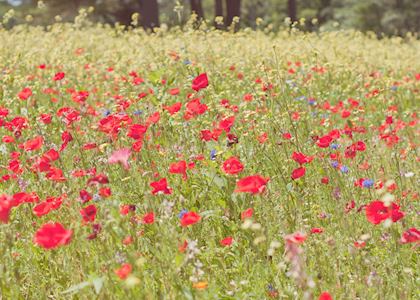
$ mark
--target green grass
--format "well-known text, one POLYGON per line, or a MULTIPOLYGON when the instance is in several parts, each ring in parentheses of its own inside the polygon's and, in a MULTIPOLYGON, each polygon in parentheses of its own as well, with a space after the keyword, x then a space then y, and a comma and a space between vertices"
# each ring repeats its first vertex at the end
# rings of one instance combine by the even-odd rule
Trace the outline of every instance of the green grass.
MULTIPOLYGON (((420 72, 420 42, 410 37, 377 40, 357 32, 338 32, 311 34, 296 31, 274 34, 261 31, 241 31, 235 34, 208 30, 193 31, 188 28, 148 35, 137 29, 126 31, 95 26, 80 28, 64 24, 55 24, 47 31, 22 25, 9 31, 0 30, 0 107, 8 109, 7 123, 17 116, 27 117, 28 126, 14 144, 1 143, 0 176, 13 173, 7 169, 12 151, 20 152, 21 175, 0 184, 0 194, 13 195, 26 185, 26 192, 36 192, 42 202, 49 196, 68 194, 61 207, 39 218, 31 211, 36 204, 26 203, 12 209, 9 222, 0 226, 0 299, 263 299, 271 297, 282 299, 316 298, 326 290, 336 299, 418 299, 418 246, 399 242, 403 231, 418 226, 418 118, 420 81, 414 77, 420 72), (106 109, 116 114, 118 106, 115 94, 132 103, 125 111, 135 123, 144 124, 151 113, 160 112, 160 121, 148 128, 141 153, 131 153, 129 170, 106 161, 114 150, 131 147, 134 140, 127 137, 124 125, 115 140, 96 129, 106 109), (354 182, 360 178, 370 178, 376 183, 394 181, 398 187, 391 193, 406 215, 399 222, 374 225, 368 222, 362 205, 385 196, 385 189, 355 187, 354 182), (74 178, 71 171, 92 168, 108 176, 112 196, 89 201, 99 209, 94 223, 102 224, 102 230, 94 240, 85 239, 92 231, 92 225, 81 222, 79 193, 83 188, 96 195, 99 188, 86 184, 89 176, 74 178), (47 150, 61 146, 61 132, 68 130, 74 138, 53 165, 63 171, 66 182, 47 181, 44 173, 29 170, 35 161, 47 150), (73 232, 71 243, 53 250, 46 250, 33 243, 34 233, 48 221, 60 222, 73 232), (185 122, 183 117, 192 79, 205 71, 209 77, 209 87, 196 93, 209 108, 205 113, 185 122), (286 260, 284 236, 300 231, 309 235, 300 248, 299 260, 302 270, 297 280, 288 275, 294 264, 286 260), (228 146, 225 132, 216 141, 202 142, 199 131, 214 128, 223 116, 236 116, 231 132, 238 137, 239 143, 228 146), (271 178, 264 193, 253 195, 234 192, 237 179, 255 174, 271 178), (365 133, 353 133, 353 139, 343 133, 334 143, 342 145, 337 150, 317 147, 312 136, 322 136, 334 129, 365 127, 365 133), (294 151, 315 156, 302 178, 293 181, 289 176, 298 164, 290 158, 294 151), (195 168, 187 171, 188 180, 167 172, 171 163, 181 160, 191 162, 201 153, 205 160, 195 160, 195 168), (244 164, 244 171, 236 176, 223 174, 220 165, 233 154, 244 164), (81 119, 67 128, 56 114, 61 107, 72 107, 81 112, 81 119), (388 147, 377 129, 392 115, 394 122, 387 131, 397 130, 398 143, 388 147), (181 227, 178 215, 182 209, 199 212, 202 221, 188 227, 181 227), (150 183, 164 176, 173 190, 172 195, 152 195, 150 183), (46 139, 40 151, 24 152, 18 145, 39 135, 46 139), (196 240, 199 251, 191 260, 177 249, 184 240, 196 240), (344 149, 357 141, 364 141, 367 150, 350 159, 344 157, 344 149), (196 279, 209 285, 199 290, 190 277, 198 260, 202 263, 203 274, 196 279), (67 88, 90 92, 84 105, 73 102, 67 88), (132 264, 132 273, 125 281, 113 273, 123 263, 132 264), (329 156, 339 152, 341 164, 349 168, 348 174, 333 168, 329 156), (171 117, 162 107, 179 101, 183 103, 181 111, 171 117), (34 94, 26 101, 18 100, 17 93, 29 86, 34 94), (155 214, 155 224, 141 224, 142 215, 152 210, 155 214), (136 204, 136 211, 125 216, 119 213, 122 204, 136 204), (250 207, 254 209, 251 225, 241 219, 241 212, 250 207), (146 81, 139 85, 131 84, 130 71, 135 71, 146 81), (222 98, 239 107, 237 114, 219 104, 222 98), (52 124, 46 125, 38 120, 41 113, 53 114, 52 124), (344 102, 336 114, 322 108, 327 101, 333 106, 344 102), (219 242, 228 235, 234 238, 232 246, 223 248, 219 242), (56 82, 51 79, 57 71, 65 71, 65 80, 56 82), (97 142, 98 148, 84 152, 82 144, 97 142), (274 86, 264 92, 256 78, 274 86), (349 97, 359 101, 359 107, 350 110, 349 97), (355 208, 346 214, 345 205, 355 200, 355 208), (309 234, 314 227, 323 227, 323 234, 309 234), (354 248, 354 241, 366 241, 365 248, 354 248), (344 107, 352 113, 347 119, 340 117, 344 107), (180 89, 180 95, 173 96, 167 91, 176 87, 180 89), (45 94, 44 88, 57 89, 57 95, 45 94), (261 144, 257 137, 266 132, 268 140, 261 144), (254 95, 252 102, 243 101, 244 94, 254 95), (131 245, 122 244, 127 235, 133 238, 131 245), (139 101, 138 93, 154 91, 139 101), (365 96, 376 88, 380 93, 372 97, 365 96), (282 137, 287 131, 294 137, 290 141, 282 137), (329 185, 321 184, 321 177, 329 177, 329 185), (324 67, 326 72, 315 72, 312 67, 324 67), (274 242, 278 242, 278 248, 267 253, 274 242), (209 158, 213 148, 217 153, 215 160, 209 158), (369 170, 359 168, 365 162, 370 164, 369 170), (292 118, 293 112, 299 112, 299 121, 292 118), (96 116, 86 113, 89 109, 98 112, 96 116), (77 56, 74 51, 80 48, 84 51, 77 56), (45 71, 36 67, 46 63, 45 71), (277 291, 270 294, 269 284, 277 291), (312 97, 315 105, 307 104, 312 97)), ((1 126, 0 136, 15 134, 1 126)))

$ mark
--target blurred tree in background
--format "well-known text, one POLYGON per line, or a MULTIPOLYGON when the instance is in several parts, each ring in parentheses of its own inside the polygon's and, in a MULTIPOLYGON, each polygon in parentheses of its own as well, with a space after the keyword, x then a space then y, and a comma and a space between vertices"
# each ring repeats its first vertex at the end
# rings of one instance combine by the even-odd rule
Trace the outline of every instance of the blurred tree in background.
POLYGON ((73 21, 81 8, 94 7, 94 11, 90 14, 90 18, 94 21, 112 24, 117 22, 124 25, 134 24, 132 18, 133 13, 139 13, 138 24, 146 28, 152 28, 164 23, 170 26, 181 25, 188 21, 191 13, 196 13, 198 20, 203 19, 221 29, 226 28, 231 24, 235 17, 240 17, 240 26, 256 28, 256 19, 261 18, 260 23, 271 26, 275 30, 286 25, 285 20, 288 16, 290 21, 300 24, 299 28, 310 31, 343 29, 352 28, 364 31, 373 31, 377 33, 390 35, 394 34, 403 35, 408 32, 420 32, 420 0, 272 0, 136 0, 46 0, 42 2, 37 0, 0 0, 0 16, 5 15, 10 9, 14 9, 14 14, 7 14, 8 27, 31 20, 34 25, 46 25, 58 20, 65 22, 73 21), (218 23, 214 21, 216 16, 223 17, 223 21, 218 23))

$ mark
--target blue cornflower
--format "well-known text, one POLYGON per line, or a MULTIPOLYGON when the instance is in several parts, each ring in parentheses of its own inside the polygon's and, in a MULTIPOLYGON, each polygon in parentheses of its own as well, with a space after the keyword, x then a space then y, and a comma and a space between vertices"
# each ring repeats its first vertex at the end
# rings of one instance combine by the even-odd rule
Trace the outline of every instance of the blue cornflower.
POLYGON ((286 84, 290 86, 288 87, 296 87, 296 83, 295 83, 291 80, 286 80, 286 84))
POLYGON ((181 219, 182 218, 184 214, 188 213, 188 210, 184 209, 182 209, 178 215, 179 218, 181 219))
POLYGON ((216 158, 216 149, 215 151, 214 149, 210 151, 210 160, 215 160, 216 158))
POLYGON ((362 182, 362 186, 365 188, 371 188, 373 186, 374 182, 372 179, 366 179, 362 182))
POLYGON ((315 105, 316 103, 315 99, 309 99, 308 102, 309 105, 315 105))
POLYGON ((135 112, 134 110, 134 115, 142 115, 143 113, 143 111, 141 110, 136 110, 135 112))
POLYGON ((331 165, 333 168, 337 168, 339 164, 337 161, 333 161, 332 160, 331 165))
POLYGON ((186 65, 190 65, 191 63, 191 61, 187 59, 186 59, 182 62, 186 65))
POLYGON ((335 150, 339 148, 341 146, 338 144, 333 143, 330 145, 330 149, 331 148, 335 150))
POLYGON ((267 287, 268 290, 270 291, 274 291, 275 289, 273 285, 272 284, 268 284, 267 287))
POLYGON ((105 117, 110 115, 111 113, 111 111, 107 109, 103 112, 103 114, 105 117))
POLYGON ((349 171, 348 167, 346 166, 341 166, 340 171, 343 173, 348 173, 349 171))

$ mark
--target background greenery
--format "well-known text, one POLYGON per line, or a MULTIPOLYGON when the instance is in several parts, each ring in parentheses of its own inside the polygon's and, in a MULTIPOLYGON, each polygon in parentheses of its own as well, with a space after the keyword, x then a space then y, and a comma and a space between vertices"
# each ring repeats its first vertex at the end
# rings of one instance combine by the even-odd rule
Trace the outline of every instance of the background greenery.
MULTIPOLYGON (((305 25, 300 26, 306 30, 329 30, 341 28, 351 28, 363 31, 373 31, 379 34, 395 34, 402 35, 408 32, 418 32, 420 28, 420 1, 416 0, 299 0, 292 1, 283 0, 241 0, 240 5, 241 27, 256 27, 256 18, 262 18, 266 25, 271 24, 276 31, 284 25, 284 21, 288 14, 288 4, 292 3, 296 5, 297 15, 297 20, 306 19, 305 25)), ((33 23, 45 25, 53 22, 55 16, 59 15, 63 21, 72 21, 80 8, 94 5, 95 9, 90 18, 100 22, 111 23, 118 22, 130 25, 132 13, 141 11, 144 0, 71 0, 67 1, 55 0, 46 0, 40 4, 45 9, 36 9, 40 1, 35 0, 0 0, 0 16, 13 8, 15 12, 13 18, 9 19, 8 26, 24 22, 27 15, 33 16, 33 23)), ((158 0, 160 23, 171 25, 184 24, 189 18, 191 1, 158 0)), ((215 15, 215 0, 210 0, 196 1, 202 3, 204 18, 213 23, 215 15)), ((148 0, 147 4, 156 1, 148 0)), ((146 11, 143 15, 150 15, 146 11)))
MULTIPOLYGON (((4 299, 265 299, 275 290, 279 299, 303 299, 305 292, 316 297, 323 291, 329 291, 335 299, 417 299, 419 274, 418 247, 398 243, 403 231, 418 224, 418 197, 417 178, 401 175, 418 170, 417 133, 415 126, 404 126, 417 120, 419 81, 415 78, 420 68, 420 42, 412 38, 395 37, 378 40, 355 31, 312 33, 290 30, 280 32, 275 36, 262 30, 241 30, 235 34, 218 30, 192 30, 191 26, 147 36, 141 28, 125 30, 98 25, 83 27, 83 18, 75 24, 55 24, 46 30, 28 25, 15 26, 12 30, 0 30, 0 58, 1 70, 0 79, 1 105, 10 109, 10 118, 25 114, 32 126, 23 132, 19 142, 40 134, 52 145, 60 145, 60 135, 67 127, 55 114, 60 107, 74 105, 67 92, 68 88, 89 91, 88 105, 98 111, 98 116, 84 116, 71 131, 75 139, 62 154, 59 165, 69 180, 63 184, 37 178, 37 174, 28 170, 22 176, 28 191, 36 191, 42 200, 66 192, 69 197, 61 208, 40 218, 33 215, 31 205, 23 205, 13 210, 9 224, 0 225, 0 291, 4 299), (154 94, 132 104, 126 113, 141 123, 155 111, 161 111, 161 121, 152 127, 141 153, 132 156, 130 171, 106 163, 112 150, 131 145, 124 132, 115 144, 94 128, 107 112, 117 113, 117 101, 109 96, 117 94, 126 99, 136 99, 138 94, 153 89, 154 94), (104 228, 94 241, 85 240, 93 229, 81 223, 79 191, 85 187, 86 180, 71 178, 72 170, 93 168, 108 175, 113 196, 93 202, 98 206, 97 222, 104 228), (381 197, 377 189, 361 189, 353 185, 360 178, 371 178, 376 182, 396 181, 398 188, 394 194, 406 215, 402 221, 384 226, 369 223, 361 206, 381 197), (191 79, 201 72, 207 72, 211 84, 199 94, 210 108, 206 114, 186 123, 181 113, 171 117, 160 108, 176 101, 167 91, 174 86, 180 88, 179 102, 191 92, 191 79), (285 260, 283 236, 298 231, 310 232, 313 227, 322 227, 325 233, 309 236, 303 245, 302 268, 315 286, 302 288, 289 276, 290 264, 285 260), (266 193, 254 196, 232 193, 235 188, 235 178, 223 174, 219 166, 231 155, 237 155, 245 165, 243 176, 258 173, 271 178, 266 193), (239 137, 239 143, 229 148, 225 139, 204 143, 199 136, 200 130, 213 127, 215 120, 232 112, 218 104, 221 98, 240 108, 232 132, 239 137), (47 221, 58 221, 75 232, 71 244, 52 251, 46 251, 32 243, 34 232, 47 221), (353 124, 367 129, 365 134, 356 133, 353 140, 343 134, 338 151, 318 149, 312 138, 353 124), (348 175, 331 167, 328 153, 341 152, 355 140, 363 140, 368 148, 353 160, 344 160, 349 169, 348 175), (168 174, 168 166, 178 159, 180 153, 189 159, 203 153, 205 159, 188 172, 188 181, 183 181, 178 174, 168 174), (300 148, 306 155, 316 155, 304 178, 294 181, 289 178, 297 164, 289 157, 300 148), (376 129, 391 115, 400 141, 393 147, 387 147, 376 129), (119 209, 122 204, 136 205, 137 218, 150 211, 156 212, 155 224, 147 225, 130 222, 133 216, 120 216, 119 209), (152 195, 150 185, 155 171, 166 177, 174 191, 172 195, 152 195), (200 223, 188 228, 180 227, 178 215, 182 209, 195 210, 204 217, 200 223), (357 99, 361 103, 346 119, 323 108, 327 101, 332 106, 348 108, 348 98, 357 99), (200 252, 193 260, 178 251, 178 245, 187 239, 196 242, 200 252), (205 274, 199 279, 209 284, 205 290, 196 289, 190 280, 198 258, 205 274), (122 281, 113 273, 122 263, 129 263, 134 267, 130 279, 122 281), (253 228, 244 227, 239 214, 248 207, 254 207, 253 228), (36 102, 17 100, 16 94, 26 86, 32 87, 36 102), (138 87, 125 80, 134 69, 146 80, 138 87), (54 122, 46 127, 37 120, 40 113, 52 113, 54 122), (57 88, 59 101, 54 104, 43 90, 48 87, 57 88), (82 152, 80 145, 93 142, 100 144, 99 150, 82 152), (53 82, 52 78, 57 71, 65 71, 66 83, 53 82), (219 241, 227 236, 234 236, 233 247, 221 247, 219 241), (266 84, 273 84, 272 90, 266 91, 255 81, 258 76, 266 84), (357 206, 347 214, 344 209, 353 198, 357 206), (295 138, 288 142, 281 137, 283 132, 291 132, 295 138), (360 240, 366 242, 366 247, 357 250, 352 244, 360 240), (267 132, 268 141, 261 145, 256 138, 267 132), (290 112, 299 112, 299 121, 290 120, 290 112), (330 178, 330 185, 319 184, 323 175, 330 178), (241 101, 246 93, 253 95, 253 102, 241 101), (357 167, 364 162, 370 162, 368 171, 357 167), (128 235, 134 241, 126 246, 122 242, 128 235), (276 244, 280 247, 268 257, 269 249, 276 244), (216 160, 210 160, 210 152, 217 150, 216 160), (380 92, 374 97, 365 96, 375 90, 380 92), (48 69, 42 70, 36 66, 46 63, 48 69), (169 201, 174 206, 166 217, 169 201), (80 127, 85 133, 75 131, 80 127)), ((8 166, 9 151, 20 151, 16 144, 8 145, 0 160, 0 166, 8 166)), ((4 182, 0 187, 3 193, 12 194, 20 190, 16 183, 4 182)), ((21 154, 25 169, 30 168, 32 154, 21 154)), ((4 127, 0 134, 11 134, 4 127)))

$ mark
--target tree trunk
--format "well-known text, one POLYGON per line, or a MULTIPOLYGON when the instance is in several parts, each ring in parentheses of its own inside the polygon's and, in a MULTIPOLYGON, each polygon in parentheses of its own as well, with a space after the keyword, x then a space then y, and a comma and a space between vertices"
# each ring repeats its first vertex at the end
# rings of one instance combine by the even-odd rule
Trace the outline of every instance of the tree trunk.
POLYGON ((202 6, 202 1, 200 0, 190 0, 191 12, 191 13, 195 13, 198 17, 198 19, 204 19, 204 14, 202 6))
MULTIPOLYGON (((215 17, 223 17, 224 15, 223 8, 223 4, 222 0, 215 0, 215 17)), ((223 26, 220 25, 215 22, 214 25, 217 29, 222 29, 223 26)))
POLYGON ((73 1, 76 12, 78 13, 80 6, 81 2, 80 4, 81 0, 75 0, 73 1))
POLYGON ((159 12, 157 0, 140 0, 140 20, 143 27, 143 28, 148 29, 152 29, 159 26, 159 12))
POLYGON ((288 0, 288 15, 292 22, 293 24, 293 22, 297 21, 297 5, 296 0, 288 0))
POLYGON ((226 0, 227 14, 226 21, 225 19, 225 24, 226 26, 230 26, 232 23, 234 17, 240 17, 240 13, 241 1, 239 0, 226 0))
POLYGON ((123 25, 127 25, 126 26, 130 25, 131 21, 131 17, 132 15, 135 11, 130 8, 126 6, 123 6, 120 10, 116 11, 113 13, 116 19, 116 21, 123 25))
POLYGON ((320 3, 321 4, 318 10, 317 17, 319 24, 322 24, 331 19, 332 15, 331 4, 331 0, 321 0, 320 3))

